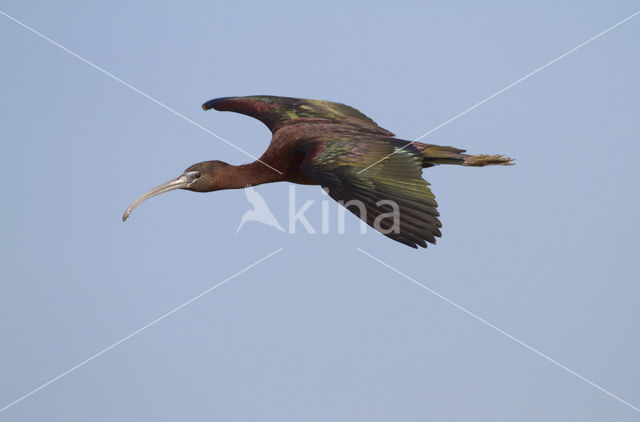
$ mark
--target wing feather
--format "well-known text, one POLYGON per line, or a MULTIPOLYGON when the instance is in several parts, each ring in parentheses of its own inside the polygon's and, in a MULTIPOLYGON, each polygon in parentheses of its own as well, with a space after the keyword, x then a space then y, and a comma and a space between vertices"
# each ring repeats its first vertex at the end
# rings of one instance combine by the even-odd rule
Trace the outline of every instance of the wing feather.
POLYGON ((426 247, 427 243, 435 243, 437 237, 441 237, 439 215, 435 198, 429 187, 429 183, 422 179, 421 171, 423 158, 420 152, 410 146, 386 158, 365 171, 361 171, 400 147, 399 140, 370 137, 357 137, 352 139, 313 139, 304 142, 300 149, 306 155, 300 166, 301 171, 310 178, 328 190, 329 195, 344 206, 351 201, 359 201, 364 207, 366 212, 362 216, 360 208, 353 206, 346 208, 351 212, 373 227, 392 239, 412 247, 426 247), (384 200, 391 201, 398 206, 397 225, 394 231, 394 218, 378 218, 392 212, 394 207, 380 204, 384 200))
POLYGON ((232 111, 250 116, 261 121, 274 133, 282 127, 304 121, 310 121, 339 124, 351 127, 358 130, 381 136, 390 137, 394 136, 392 133, 380 127, 371 119, 356 109, 346 105, 329 101, 271 96, 248 96, 244 97, 227 97, 214 99, 206 102, 202 106, 205 110, 214 109, 221 111, 232 111))

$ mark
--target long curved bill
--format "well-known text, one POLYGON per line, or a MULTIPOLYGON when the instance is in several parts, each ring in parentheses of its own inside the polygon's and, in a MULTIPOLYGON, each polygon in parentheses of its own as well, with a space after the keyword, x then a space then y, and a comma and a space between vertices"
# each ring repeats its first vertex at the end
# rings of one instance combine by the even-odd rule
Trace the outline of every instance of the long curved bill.
POLYGON ((126 221, 133 209, 149 198, 174 190, 187 188, 193 181, 192 175, 188 174, 184 174, 179 177, 156 187, 138 198, 128 207, 121 220, 126 221))

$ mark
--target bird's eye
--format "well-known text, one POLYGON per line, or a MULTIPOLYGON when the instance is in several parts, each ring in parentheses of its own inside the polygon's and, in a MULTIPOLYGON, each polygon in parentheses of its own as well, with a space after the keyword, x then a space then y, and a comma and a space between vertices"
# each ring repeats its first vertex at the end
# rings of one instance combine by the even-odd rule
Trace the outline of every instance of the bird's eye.
POLYGON ((200 178, 201 176, 201 175, 199 172, 195 174, 195 178, 200 178))

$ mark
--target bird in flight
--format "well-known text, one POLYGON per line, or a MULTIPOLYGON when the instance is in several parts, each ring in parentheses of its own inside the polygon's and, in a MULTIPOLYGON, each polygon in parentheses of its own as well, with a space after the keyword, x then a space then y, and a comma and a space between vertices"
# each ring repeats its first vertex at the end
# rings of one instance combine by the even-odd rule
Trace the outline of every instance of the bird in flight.
POLYGON ((512 159, 499 155, 469 155, 462 149, 397 139, 394 135, 354 108, 343 104, 328 101, 271 96, 247 96, 218 98, 205 102, 202 108, 241 113, 260 120, 269 128, 273 135, 269 146, 260 158, 252 163, 238 166, 219 161, 206 161, 195 164, 186 169, 182 175, 149 191, 134 201, 122 216, 125 222, 133 209, 148 198, 176 189, 183 189, 200 192, 234 189, 281 181, 309 185, 320 185, 334 199, 375 229, 394 240, 414 248, 435 244, 436 238, 441 236, 441 223, 438 218, 437 204, 428 182, 422 179, 422 169, 442 164, 478 167, 493 165, 512 165, 512 159))

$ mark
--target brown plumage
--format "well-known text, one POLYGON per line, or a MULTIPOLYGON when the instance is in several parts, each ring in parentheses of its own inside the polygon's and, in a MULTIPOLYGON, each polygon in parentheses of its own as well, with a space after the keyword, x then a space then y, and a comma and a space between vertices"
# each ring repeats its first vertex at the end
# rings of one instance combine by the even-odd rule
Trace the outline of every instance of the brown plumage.
POLYGON ((192 165, 178 178, 162 185, 139 198, 124 212, 123 221, 137 205, 148 198, 173 189, 185 189, 200 192, 239 188, 280 181, 321 186, 326 189, 330 196, 377 230, 397 241, 412 247, 425 247, 441 235, 436 202, 427 182, 422 179, 422 169, 439 164, 453 164, 465 166, 510 165, 512 159, 498 155, 466 155, 465 150, 396 139, 394 135, 354 108, 334 102, 269 96, 219 98, 206 102, 202 108, 242 113, 260 120, 271 130, 273 137, 266 151, 256 162, 236 167, 220 161, 207 161, 192 165))

